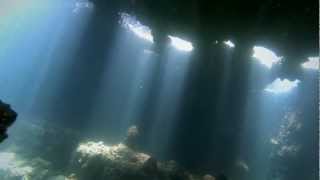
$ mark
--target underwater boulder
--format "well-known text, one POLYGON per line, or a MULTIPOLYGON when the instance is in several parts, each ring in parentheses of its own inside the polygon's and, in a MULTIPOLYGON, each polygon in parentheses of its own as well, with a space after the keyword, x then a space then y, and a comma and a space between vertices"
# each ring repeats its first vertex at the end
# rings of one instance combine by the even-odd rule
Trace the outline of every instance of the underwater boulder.
POLYGON ((205 176, 192 174, 183 168, 175 161, 159 161, 154 157, 148 154, 140 152, 136 149, 136 141, 139 135, 139 129, 135 126, 131 126, 127 132, 127 136, 123 142, 115 145, 108 145, 101 141, 99 142, 95 142, 91 141, 79 144, 73 157, 71 165, 72 177, 71 175, 66 179, 75 180, 86 180, 90 179, 99 180, 106 180, 104 179, 113 180, 217 180, 215 177, 207 175, 205 176))
MULTIPOLYGON (((73 179, 82 180, 94 179, 97 180, 138 180, 203 180, 202 176, 197 176, 190 173, 180 166, 174 161, 159 161, 147 154, 136 151, 121 143, 116 145, 107 145, 102 142, 88 142, 80 144, 76 150, 72 165, 73 179)), ((215 180, 213 178, 204 180, 215 180)))
POLYGON ((0 100, 0 143, 8 137, 7 133, 7 129, 14 123, 17 117, 17 113, 12 109, 11 109, 10 105, 5 103, 0 100))
POLYGON ((86 143, 80 144, 76 151, 75 160, 75 169, 80 180, 83 179, 113 179, 117 180, 132 179, 143 179, 147 178, 147 174, 145 171, 146 169, 150 170, 149 165, 146 164, 150 158, 150 156, 146 154, 137 152, 134 151, 125 145, 120 143, 116 145, 111 146, 107 145, 102 142, 88 142, 86 143))

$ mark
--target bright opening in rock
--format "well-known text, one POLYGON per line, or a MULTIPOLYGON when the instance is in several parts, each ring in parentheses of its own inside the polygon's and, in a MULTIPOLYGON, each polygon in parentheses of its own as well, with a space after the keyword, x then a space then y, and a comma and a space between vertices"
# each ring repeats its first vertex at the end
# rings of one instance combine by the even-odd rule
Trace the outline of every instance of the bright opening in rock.
POLYGON ((278 57, 275 53, 268 49, 260 46, 254 46, 253 51, 254 49, 254 53, 252 57, 253 57, 268 68, 270 69, 275 64, 277 64, 281 62, 282 57, 278 57))
POLYGON ((189 52, 193 50, 193 46, 192 43, 185 40, 181 39, 177 37, 171 36, 167 36, 169 37, 171 41, 171 45, 177 49, 182 51, 186 51, 189 52))
POLYGON ((310 57, 309 56, 308 61, 304 62, 302 65, 302 67, 306 69, 319 70, 319 57, 310 57))
POLYGON ((265 88, 265 91, 268 92, 275 94, 278 94, 290 92, 293 89, 297 87, 300 82, 300 80, 297 80, 291 81, 287 79, 280 80, 282 79, 278 78, 275 80, 265 88))
POLYGON ((228 40, 226 41, 224 41, 224 43, 227 47, 232 48, 236 47, 235 46, 235 45, 232 41, 228 40))
POLYGON ((153 38, 151 30, 149 27, 142 24, 134 17, 126 13, 120 13, 121 21, 120 19, 120 24, 124 27, 130 30, 131 31, 140 38, 141 38, 148 41, 152 43, 154 42, 154 38, 153 38))

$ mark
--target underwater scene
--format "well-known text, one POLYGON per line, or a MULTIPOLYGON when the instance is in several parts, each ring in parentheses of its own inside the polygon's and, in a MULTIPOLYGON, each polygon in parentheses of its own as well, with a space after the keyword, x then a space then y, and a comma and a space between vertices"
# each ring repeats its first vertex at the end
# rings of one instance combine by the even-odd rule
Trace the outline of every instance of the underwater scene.
POLYGON ((301 3, 288 1, 247 1, 251 6, 238 1, 174 0, 153 1, 149 0, 0 0, 0 180, 319 180, 319 37, 319 10, 317 2, 307 0, 301 3))

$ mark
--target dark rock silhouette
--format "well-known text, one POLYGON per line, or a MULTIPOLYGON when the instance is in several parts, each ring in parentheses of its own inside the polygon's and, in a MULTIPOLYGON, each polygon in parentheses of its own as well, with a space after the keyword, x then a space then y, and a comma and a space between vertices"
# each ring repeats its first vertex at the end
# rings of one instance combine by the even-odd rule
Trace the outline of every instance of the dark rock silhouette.
POLYGON ((7 130, 15 121, 17 117, 17 114, 13 109, 12 110, 10 105, 5 103, 0 100, 0 142, 4 141, 8 136, 7 134, 7 130))

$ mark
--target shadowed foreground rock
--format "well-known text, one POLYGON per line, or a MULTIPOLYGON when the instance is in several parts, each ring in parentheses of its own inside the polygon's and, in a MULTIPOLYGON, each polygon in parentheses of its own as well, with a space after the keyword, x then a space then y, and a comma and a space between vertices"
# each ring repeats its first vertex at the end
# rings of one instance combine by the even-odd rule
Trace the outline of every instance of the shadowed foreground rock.
POLYGON ((8 136, 7 134, 7 130, 15 121, 17 117, 17 113, 13 110, 11 109, 10 105, 5 103, 0 100, 0 143, 5 140, 8 136))

